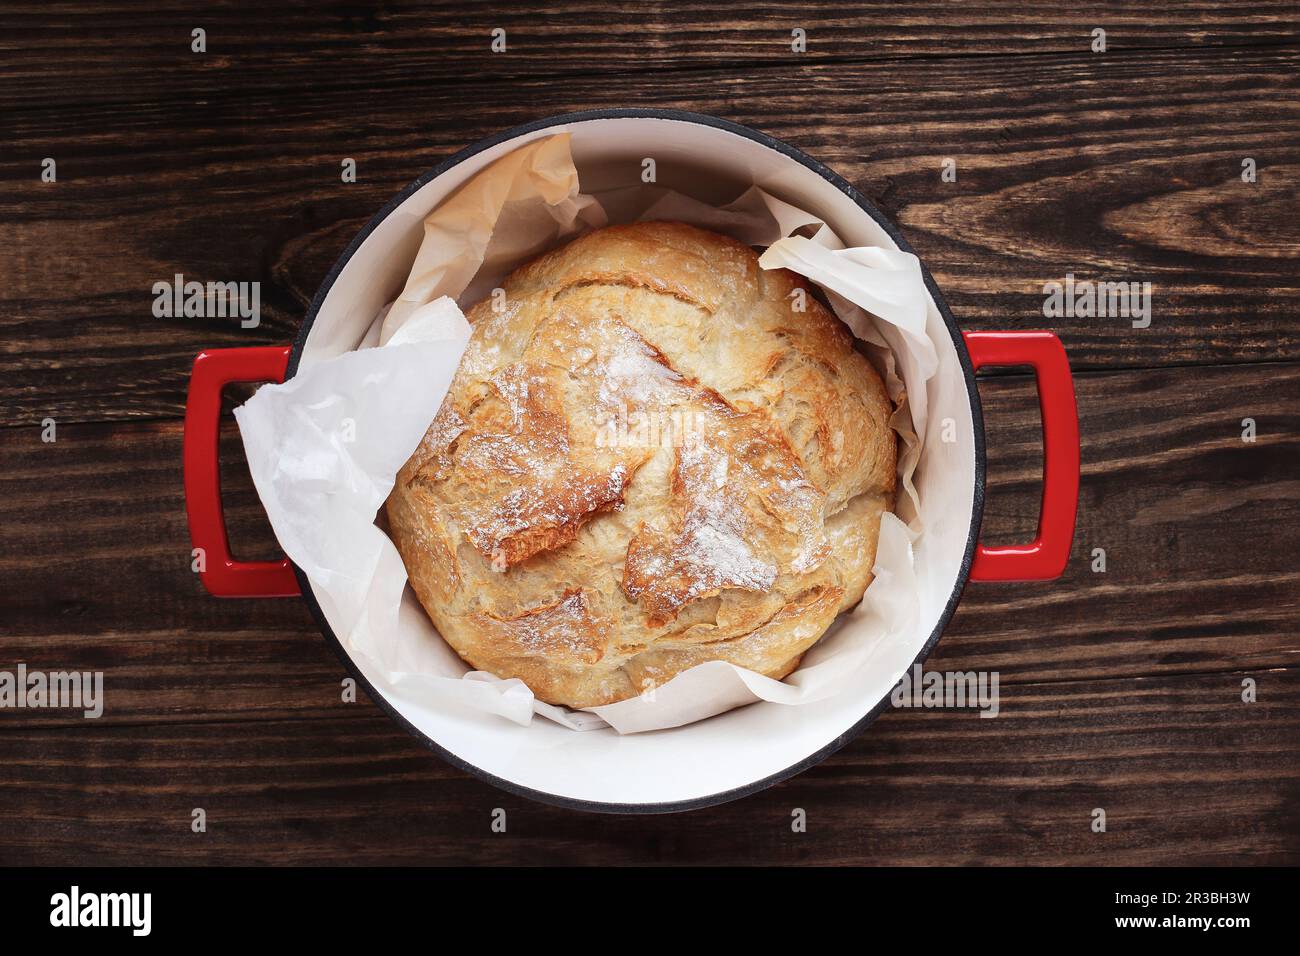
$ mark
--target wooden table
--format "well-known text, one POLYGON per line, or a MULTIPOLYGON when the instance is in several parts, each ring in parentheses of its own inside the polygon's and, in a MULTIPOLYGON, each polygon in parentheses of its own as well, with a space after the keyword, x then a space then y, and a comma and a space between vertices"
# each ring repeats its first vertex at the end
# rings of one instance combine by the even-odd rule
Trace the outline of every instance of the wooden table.
MULTIPOLYGON (((1300 503, 1300 35, 1293 1, 1263 0, 1248 5, 1195 3, 937 4, 507 3, 358 6, 332 3, 175 11, 173 5, 69 2, 8 13, 0 48, 0 325, 0 563, 0 668, 104 670, 108 703, 99 721, 58 711, 0 710, 0 863, 1300 863, 1300 503), (289 342, 320 280, 361 224, 407 183, 456 149, 513 124, 569 110, 627 105, 678 107, 731 118, 781 137, 836 169, 902 226, 967 329, 1055 329, 1073 361, 1082 429, 1082 489, 1073 560, 1057 583, 971 585, 930 666, 1001 672, 1001 716, 981 721, 973 711, 892 711, 825 763, 763 793, 706 811, 646 818, 593 815, 538 805, 499 791, 440 762, 367 700, 341 701, 342 668, 299 601, 225 602, 206 596, 192 570, 181 483, 182 416, 191 359, 203 347, 289 342), (151 285, 178 272, 191 279, 262 282, 262 322, 153 317, 151 285), (1043 318, 1043 284, 1065 277, 1153 283, 1150 327, 1119 318, 1043 318), (493 808, 508 811, 507 834, 491 832, 493 808), (357 160, 357 182, 340 182, 343 159, 357 160), (807 811, 807 833, 791 832, 793 809, 807 811), (506 29, 507 52, 490 52, 495 27, 506 29), (791 52, 794 29, 806 30, 807 52, 791 52), (206 52, 192 52, 192 29, 205 29, 206 52), (206 833, 191 831, 195 807, 206 810, 206 833), (55 159, 57 182, 42 182, 44 158, 55 159), (1257 701, 1243 702, 1243 679, 1256 681, 1257 701), (956 160, 957 181, 942 180, 944 159, 956 160)), ((1012 372, 981 377, 991 461, 985 540, 1028 538, 1036 515, 1042 454, 1031 378, 1012 372)), ((231 422, 224 439, 227 508, 237 549, 247 558, 275 555, 231 422)))

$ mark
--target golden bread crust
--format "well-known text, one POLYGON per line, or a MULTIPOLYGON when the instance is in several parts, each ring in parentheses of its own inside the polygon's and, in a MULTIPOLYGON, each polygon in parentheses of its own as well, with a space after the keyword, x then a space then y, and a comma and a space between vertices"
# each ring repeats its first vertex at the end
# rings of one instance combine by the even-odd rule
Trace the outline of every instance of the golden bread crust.
POLYGON ((839 613, 857 604, 871 579, 881 512, 894 506, 896 447, 885 388, 846 328, 813 297, 806 281, 784 270, 761 271, 754 251, 729 238, 676 223, 643 223, 592 232, 518 269, 503 283, 504 301, 483 300, 467 313, 474 333, 444 403, 417 450, 399 473, 387 506, 390 528, 417 595, 445 639, 474 668, 523 679, 542 700, 579 708, 632 697, 705 660, 725 660, 779 679, 791 671, 839 613))

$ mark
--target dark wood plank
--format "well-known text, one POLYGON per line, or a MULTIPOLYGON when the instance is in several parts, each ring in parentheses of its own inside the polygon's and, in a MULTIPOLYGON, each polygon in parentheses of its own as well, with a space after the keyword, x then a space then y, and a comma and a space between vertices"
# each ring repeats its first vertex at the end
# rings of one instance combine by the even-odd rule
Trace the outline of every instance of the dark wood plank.
POLYGON ((1293 4, 1280 0, 1253 3, 1247 16, 1231 3, 1175 2, 1136 6, 1113 0, 1056 7, 970 0, 946 4, 940 17, 927 4, 875 1, 848 5, 834 2, 605 2, 601 3, 493 2, 385 3, 378 9, 337 2, 220 6, 198 3, 160 5, 117 1, 109 3, 62 2, 9 6, 0 57, 0 95, 9 105, 142 99, 156 102, 172 98, 333 87, 365 89, 399 83, 427 86, 505 77, 552 81, 555 77, 729 66, 741 71, 788 63, 796 56, 811 62, 882 58, 1087 51, 1096 27, 1105 28, 1111 53, 1163 47, 1204 47, 1294 42, 1299 35, 1293 4), (494 54, 490 47, 493 28, 507 30, 506 53, 494 54), (191 30, 205 28, 207 53, 191 52, 191 30), (791 30, 807 31, 807 52, 792 53, 791 30))
MULTIPOLYGON (((66 2, 8 5, 0 41, 0 220, 6 227, 0 282, 0 667, 105 670, 107 713, 94 722, 56 711, 0 711, 0 863, 857 863, 1300 864, 1300 476, 1300 293, 1300 34, 1293 3, 1170 2, 1143 9, 1113 0, 1071 5, 835 3, 386 3, 375 10, 337 1, 230 6, 66 2), (1045 584, 971 585, 930 666, 1000 672, 1002 713, 891 711, 836 757, 778 787, 725 807, 662 818, 615 818, 553 809, 502 793, 440 762, 366 700, 341 702, 342 669, 300 601, 229 602, 208 598, 191 572, 181 489, 179 423, 192 355, 201 347, 288 341, 326 270, 357 229, 402 186, 454 150, 510 125, 566 110, 630 104, 698 109, 768 130, 836 168, 902 225, 967 327, 1058 329, 1077 369, 1084 451, 1079 530, 1067 575, 1045 584), (152 318, 150 285, 178 271, 196 279, 262 281, 263 326, 152 318), (1152 327, 1134 330, 1125 319, 1043 318, 1043 283, 1065 276, 1155 284, 1152 327), (342 157, 359 159, 360 182, 339 183, 342 157), (506 27, 510 52, 490 54, 488 32, 506 27), (1087 52, 1093 26, 1107 29, 1109 53, 1087 52), (38 181, 44 156, 58 158, 58 184, 38 181), (808 29, 808 52, 789 53, 791 28, 808 29), (208 30, 208 53, 188 51, 193 26, 208 30), (57 418, 58 442, 42 444, 38 421, 57 418), (507 834, 489 831, 494 807, 509 811, 507 834), (808 811, 808 834, 789 831, 794 807, 808 811), (208 811, 208 833, 190 832, 191 809, 208 811), (1258 161, 1259 183, 1239 179, 1244 156, 1258 161), (1090 832, 1093 808, 1107 809, 1108 833, 1090 832), (958 160, 958 183, 940 181, 943 158, 958 160), (1243 678, 1258 681, 1259 702, 1241 702, 1243 678), (1089 569, 1092 548, 1107 549, 1106 573, 1089 569), (1240 441, 1243 417, 1257 420, 1257 442, 1240 441)), ((1033 532, 1041 453, 1032 385, 1016 373, 983 378, 991 485, 984 532, 991 542, 1025 539, 1033 532)), ((222 445, 231 535, 243 557, 269 557, 275 549, 229 424, 222 445)))
POLYGON ((1242 673, 1004 687, 997 719, 981 719, 972 712, 910 710, 889 712, 839 754, 782 785, 722 807, 660 817, 610 817, 546 807, 496 790, 447 766, 386 719, 356 715, 324 720, 109 728, 94 722, 59 730, 11 730, 0 736, 0 830, 5 864, 109 863, 440 864, 780 863, 791 864, 1294 864, 1300 861, 1300 670, 1257 672, 1258 701, 1241 702, 1242 673), (490 832, 494 807, 506 810, 506 833, 490 832), (191 833, 191 812, 205 809, 207 833, 191 833), (795 807, 807 813, 807 833, 790 832, 795 807), (1091 832, 1094 808, 1106 810, 1106 833, 1091 832))
POLYGON ((180 416, 192 356, 200 347, 288 341, 330 264, 366 219, 412 178, 455 149, 518 121, 583 107, 635 104, 691 107, 768 129, 839 170, 900 223, 934 273, 958 316, 968 327, 1058 329, 1077 369, 1300 358, 1300 326, 1296 326, 1300 148, 1299 51, 1276 50, 1155 53, 1138 58, 1089 56, 807 66, 754 71, 635 75, 616 85, 575 78, 394 89, 367 94, 361 119, 356 92, 326 91, 185 104, 81 106, 0 114, 0 137, 11 146, 0 158, 0 219, 6 222, 9 253, 0 266, 0 424, 180 416), (242 331, 235 320, 155 319, 151 284, 179 272, 194 280, 262 281, 262 326, 242 331), (1043 318, 1043 284, 1069 273, 1096 280, 1153 282, 1153 320, 1145 330, 1122 318, 1043 318), (59 182, 38 182, 43 155, 59 160, 59 182), (358 159, 360 182, 340 183, 341 157, 358 159), (1259 183, 1239 179, 1243 155, 1259 163, 1259 183), (942 158, 958 159, 958 182, 941 182, 942 158))
MULTIPOLYGON (((979 669, 1004 669, 1011 680, 1066 679, 1103 675, 1171 673, 1296 663, 1300 653, 1300 479, 1300 365, 1262 365, 1248 369, 1197 367, 1076 375, 1081 439, 1081 490, 1071 561, 1063 578, 1038 585, 970 583, 936 660, 979 669), (1242 441, 1243 420, 1253 418, 1258 430, 1254 444, 1242 441), (1095 548, 1105 549, 1106 572, 1093 572, 1095 548)), ((1042 463, 1039 415, 1028 381, 982 378, 980 387, 987 429, 990 489, 984 517, 985 540, 995 544, 1026 542, 1034 538, 1042 463)))
MULTIPOLYGON (((4 660, 47 669, 105 670, 108 699, 105 721, 173 720, 196 716, 249 720, 306 713, 318 716, 342 706, 340 682, 346 673, 320 636, 301 600, 220 600, 209 597, 193 572, 182 490, 180 423, 70 427, 58 429, 54 444, 42 444, 38 429, 0 430, 7 465, 0 546, 0 570, 6 582, 0 601, 4 660)), ((226 518, 235 555, 256 561, 280 555, 249 476, 233 419, 226 419, 221 450, 226 518)), ((5 711, 4 721, 61 722, 66 712, 5 711)))
MULTIPOLYGON (((935 658, 948 669, 1000 670, 1006 683, 1213 672, 1300 664, 1300 570, 1300 486, 1294 466, 1300 455, 1300 365, 1245 365, 1080 375, 1077 384, 1083 442, 1081 507, 1072 561, 1060 581, 1032 584, 970 584, 935 658), (1241 442, 1241 419, 1256 418, 1257 442, 1241 442), (1107 550, 1107 572, 1091 571, 1092 548, 1107 550)), ((38 429, 0 429, 0 574, 0 622, 5 660, 46 668, 104 669, 112 693, 103 723, 331 715, 341 707, 339 682, 345 674, 299 600, 223 601, 206 596, 189 568, 190 550, 181 491, 179 422, 67 426, 53 445, 41 444, 38 429)), ((1037 513, 1041 459, 1037 405, 1027 376, 983 380, 991 479, 984 534, 992 544, 1032 538, 1037 513)), ((231 427, 226 432, 227 513, 237 554, 270 558, 275 549, 231 427)), ((70 719, 60 711, 9 711, 0 721, 51 726, 70 719)))

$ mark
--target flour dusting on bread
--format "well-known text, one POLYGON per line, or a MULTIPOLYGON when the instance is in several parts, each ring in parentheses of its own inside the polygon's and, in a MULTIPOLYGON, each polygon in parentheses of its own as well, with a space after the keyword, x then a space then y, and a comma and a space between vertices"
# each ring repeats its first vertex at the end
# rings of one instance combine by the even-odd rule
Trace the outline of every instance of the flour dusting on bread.
POLYGON ((779 679, 789 673, 837 615, 858 602, 870 580, 881 513, 893 507, 896 451, 885 388, 843 327, 790 272, 759 270, 754 251, 728 238, 676 223, 647 223, 596 230, 524 266, 504 281, 505 304, 488 299, 468 311, 474 334, 442 407, 417 451, 400 473, 387 505, 391 530, 417 595, 445 639, 474 668, 523 679, 542 700, 578 708, 631 697, 701 662, 722 659, 779 679))

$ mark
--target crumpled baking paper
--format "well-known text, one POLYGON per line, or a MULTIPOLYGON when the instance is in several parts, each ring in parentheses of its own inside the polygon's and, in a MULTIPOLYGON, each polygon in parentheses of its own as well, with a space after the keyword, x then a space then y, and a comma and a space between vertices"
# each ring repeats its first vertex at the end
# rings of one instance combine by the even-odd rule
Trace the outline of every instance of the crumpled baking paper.
POLYGON ((404 289, 384 317, 379 342, 386 345, 394 332, 422 305, 444 295, 471 304, 485 297, 498 281, 516 267, 579 232, 606 225, 604 211, 594 198, 580 193, 577 173, 572 163, 567 135, 538 139, 507 154, 448 198, 424 222, 424 237, 404 289))
POLYGON ((280 545, 308 577, 329 621, 351 654, 368 658, 383 678, 378 684, 384 693, 527 724, 537 713, 577 731, 605 728, 626 734, 680 726, 759 700, 794 706, 824 699, 846 690, 883 644, 918 627, 920 600, 912 547, 924 531, 913 477, 924 438, 926 382, 937 369, 937 355, 924 330, 929 300, 915 256, 884 248, 847 248, 822 220, 755 187, 720 208, 654 185, 636 186, 592 196, 581 192, 566 133, 531 141, 482 170, 426 218, 422 243, 402 294, 378 318, 358 350, 312 365, 284 384, 263 386, 236 414, 254 481, 280 545), (684 221, 766 249, 759 261, 762 268, 789 268, 816 283, 881 372, 896 409, 891 422, 900 436, 900 488, 897 513, 882 516, 874 578, 861 605, 839 617, 794 673, 781 682, 724 662, 707 662, 638 697, 582 712, 537 701, 523 682, 473 671, 439 638, 409 587, 400 555, 383 529, 382 507, 399 469, 415 449, 440 405, 468 340, 469 327, 460 308, 481 299, 513 268, 566 239, 603 224, 638 219, 684 221))

